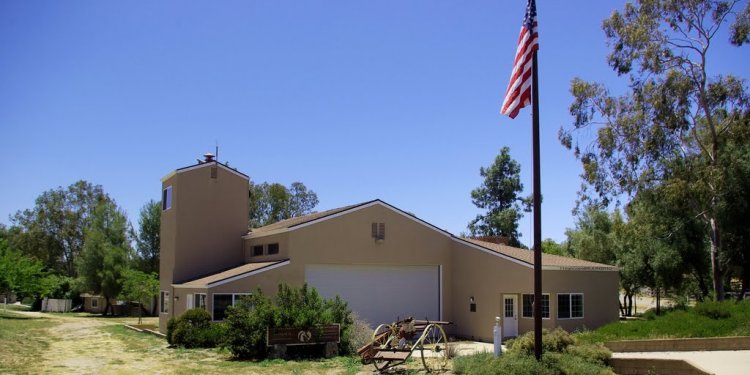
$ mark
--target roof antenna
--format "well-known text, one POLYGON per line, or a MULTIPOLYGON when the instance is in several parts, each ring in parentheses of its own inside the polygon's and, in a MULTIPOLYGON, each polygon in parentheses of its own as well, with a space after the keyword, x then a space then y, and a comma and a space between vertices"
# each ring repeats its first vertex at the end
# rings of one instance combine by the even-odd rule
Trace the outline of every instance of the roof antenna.
POLYGON ((218 142, 216 139, 215 144, 215 156, 217 163, 219 160, 219 149, 218 142))

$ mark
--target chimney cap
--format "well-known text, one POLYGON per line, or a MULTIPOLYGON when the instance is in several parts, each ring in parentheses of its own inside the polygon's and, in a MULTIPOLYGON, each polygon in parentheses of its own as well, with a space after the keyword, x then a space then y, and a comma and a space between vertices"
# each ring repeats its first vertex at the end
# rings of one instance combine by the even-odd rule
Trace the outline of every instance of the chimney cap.
POLYGON ((213 162, 215 157, 212 153, 208 152, 203 155, 205 159, 205 162, 213 162))

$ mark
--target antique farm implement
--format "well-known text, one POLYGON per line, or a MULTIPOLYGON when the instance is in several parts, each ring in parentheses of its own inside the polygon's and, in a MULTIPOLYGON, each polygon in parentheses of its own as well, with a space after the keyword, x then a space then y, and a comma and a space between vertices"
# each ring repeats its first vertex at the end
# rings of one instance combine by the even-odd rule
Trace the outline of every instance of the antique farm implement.
POLYGON ((440 371, 446 368, 448 360, 448 339, 441 325, 452 324, 449 322, 421 320, 410 318, 403 320, 378 326, 374 332, 370 343, 360 348, 357 352, 361 357, 364 364, 373 364, 377 370, 382 372, 389 368, 405 363, 415 352, 419 353, 424 368, 429 372, 440 371))

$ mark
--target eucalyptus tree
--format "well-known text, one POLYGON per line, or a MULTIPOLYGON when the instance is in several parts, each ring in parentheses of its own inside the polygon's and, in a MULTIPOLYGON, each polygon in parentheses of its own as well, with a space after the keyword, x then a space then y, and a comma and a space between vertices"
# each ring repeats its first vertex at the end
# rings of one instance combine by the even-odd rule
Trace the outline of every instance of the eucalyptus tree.
POLYGON ((251 184, 249 195, 249 227, 257 227, 267 225, 289 218, 308 214, 313 212, 319 201, 316 193, 308 188, 301 182, 294 182, 288 187, 278 183, 270 183, 264 182, 259 184, 251 184))
POLYGON ((611 50, 607 62, 616 73, 629 77, 629 88, 624 95, 614 96, 603 84, 574 79, 570 87, 574 100, 569 110, 575 119, 572 127, 560 130, 559 139, 583 163, 585 184, 580 194, 582 200, 591 200, 605 205, 624 199, 631 199, 643 190, 654 188, 671 177, 671 168, 683 162, 686 183, 682 188, 690 190, 690 213, 704 222, 709 244, 713 290, 717 298, 723 298, 722 230, 729 218, 721 213, 723 206, 730 205, 732 197, 726 194, 729 168, 724 164, 733 162, 722 157, 725 147, 747 124, 750 108, 745 81, 728 74, 709 74, 713 48, 719 41, 720 31, 731 21, 729 43, 739 46, 748 42, 750 4, 739 10, 738 1, 689 0, 641 0, 634 3, 626 3, 624 10, 615 12, 602 24, 611 50), (578 134, 596 134, 592 142, 581 146, 578 134), (579 132, 593 127, 593 131, 579 132))

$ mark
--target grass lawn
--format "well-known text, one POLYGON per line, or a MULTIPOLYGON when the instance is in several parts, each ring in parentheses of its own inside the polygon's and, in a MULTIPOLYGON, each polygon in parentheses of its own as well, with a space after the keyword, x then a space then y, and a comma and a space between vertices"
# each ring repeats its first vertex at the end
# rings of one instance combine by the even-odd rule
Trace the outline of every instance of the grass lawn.
POLYGON ((46 329, 56 325, 51 319, 28 317, 13 312, 0 309, 0 373, 25 374, 35 373, 34 366, 40 356, 49 346, 50 339, 46 334, 46 329))
POLYGON ((737 336, 750 336, 750 300, 741 302, 729 301, 721 303, 710 302, 683 310, 677 310, 669 311, 660 316, 647 314, 646 319, 615 322, 591 331, 580 332, 575 336, 581 341, 590 343, 623 340, 669 338, 714 337, 737 336))

